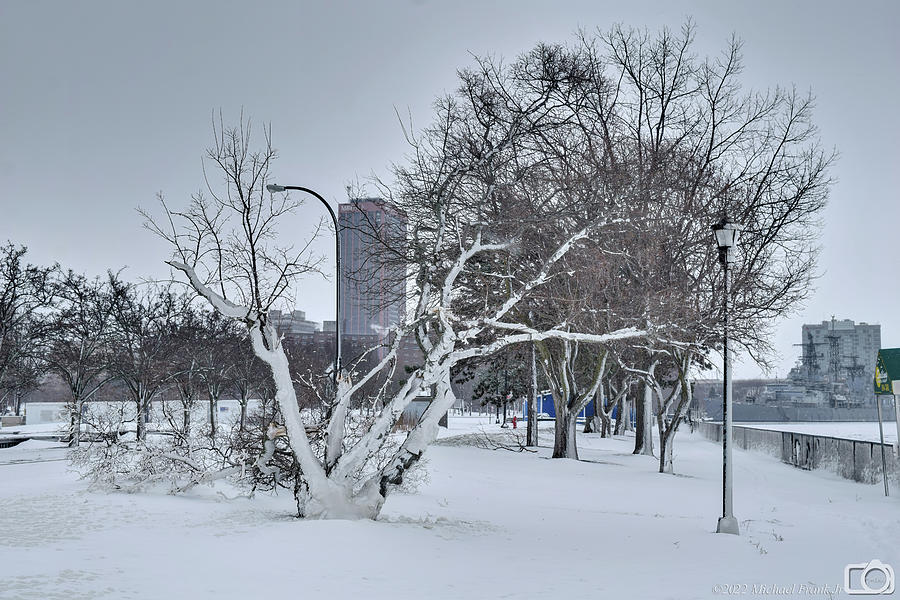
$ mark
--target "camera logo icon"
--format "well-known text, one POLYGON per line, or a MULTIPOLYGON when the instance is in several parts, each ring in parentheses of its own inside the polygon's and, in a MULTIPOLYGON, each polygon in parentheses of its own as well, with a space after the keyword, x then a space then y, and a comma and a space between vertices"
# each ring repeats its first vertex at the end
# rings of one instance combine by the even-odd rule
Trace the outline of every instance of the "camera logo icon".
POLYGON ((872 559, 867 563, 849 564, 844 567, 844 590, 847 594, 856 595, 884 595, 893 594, 895 587, 895 576, 893 568, 877 559, 872 559))

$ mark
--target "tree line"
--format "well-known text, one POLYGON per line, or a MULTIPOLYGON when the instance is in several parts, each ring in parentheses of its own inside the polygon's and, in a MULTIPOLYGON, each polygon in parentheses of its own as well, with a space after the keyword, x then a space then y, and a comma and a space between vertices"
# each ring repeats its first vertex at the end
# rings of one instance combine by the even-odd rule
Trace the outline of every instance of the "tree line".
MULTIPOLYGON (((39 266, 28 263, 26 247, 8 242, 0 248, 0 411, 6 414, 22 415, 23 401, 53 377, 64 387, 69 424, 66 436, 72 446, 78 445, 89 412, 85 404, 93 400, 130 403, 129 417, 120 424, 135 431, 138 439, 145 439, 153 401, 160 401, 161 413, 155 419, 163 419, 182 443, 198 428, 213 438, 217 432, 218 401, 224 398, 237 400, 241 410, 234 423, 241 432, 247 428, 251 400, 272 402, 274 385, 263 363, 248 350, 249 340, 245 329, 199 303, 194 292, 181 286, 157 282, 129 283, 112 271, 104 277, 91 278, 57 266, 39 266), (195 413, 204 406, 205 419, 197 424, 195 413)), ((285 340, 298 387, 304 376, 324 369, 333 350, 333 341, 320 348, 301 347, 296 340, 285 340)), ((315 402, 308 386, 297 393, 303 402, 315 402)))

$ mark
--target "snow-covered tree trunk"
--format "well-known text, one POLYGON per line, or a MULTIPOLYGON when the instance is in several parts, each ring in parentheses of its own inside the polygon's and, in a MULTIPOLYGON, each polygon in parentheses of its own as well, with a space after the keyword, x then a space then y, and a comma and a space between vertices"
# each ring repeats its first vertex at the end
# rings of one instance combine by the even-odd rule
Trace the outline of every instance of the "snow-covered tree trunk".
POLYGON ((318 460, 312 450, 301 418, 287 357, 278 335, 272 325, 262 325, 260 321, 255 321, 250 328, 251 340, 255 354, 270 367, 276 390, 275 398, 285 423, 289 445, 300 470, 299 480, 296 490, 299 512, 305 518, 331 518, 346 519, 375 518, 381 507, 367 497, 358 498, 354 497, 352 482, 329 479, 322 464, 318 460))
POLYGON ((660 473, 674 473, 674 437, 666 436, 666 439, 664 443, 664 448, 661 452, 661 458, 660 473))
POLYGON ((659 472, 662 473, 671 472, 672 461, 671 460, 671 453, 667 442, 668 440, 666 433, 666 422, 664 414, 658 411, 657 416, 657 425, 659 433, 659 472))
POLYGON ((571 458, 577 460, 576 431, 576 417, 570 413, 567 400, 559 401, 554 398, 555 409, 556 413, 553 458, 571 458))
POLYGON ((607 416, 603 416, 605 417, 601 417, 601 438, 607 438, 612 436, 612 420, 607 416))
POLYGON ((649 384, 645 384, 644 387, 642 401, 642 409, 644 426, 640 436, 642 442, 639 454, 653 455, 652 417, 653 411, 653 393, 652 388, 649 384))
POLYGON ((538 345, 542 355, 542 365, 546 376, 551 385, 556 413, 554 430, 555 434, 553 458, 572 458, 577 460, 576 434, 577 430, 577 416, 596 395, 601 387, 606 368, 608 354, 607 350, 600 350, 599 354, 592 358, 592 373, 588 386, 579 388, 576 376, 575 364, 579 353, 579 342, 563 338, 562 343, 562 352, 552 353, 546 344, 538 345))
POLYGON ((619 436, 624 435, 625 431, 625 426, 627 403, 627 397, 623 395, 616 403, 616 419, 614 435, 619 436))
POLYGON ((674 472, 674 442, 676 434, 690 404, 692 400, 692 393, 690 385, 686 377, 680 386, 680 400, 664 437, 665 441, 665 452, 661 452, 661 461, 660 472, 670 473, 674 472))
POLYGON ((624 407, 624 413, 625 423, 624 428, 626 432, 635 432, 634 424, 632 418, 632 401, 626 396, 623 403, 624 407))
POLYGON ((537 395, 538 391, 537 376, 536 350, 533 343, 531 345, 531 386, 528 397, 527 418, 526 445, 530 447, 535 447, 539 445, 537 414, 537 395))
POLYGON ((596 395, 595 398, 591 400, 588 406, 592 408, 590 417, 586 415, 583 433, 593 433, 599 431, 599 419, 597 415, 596 402, 596 395))
POLYGON ((147 423, 146 416, 147 404, 145 400, 143 392, 139 391, 134 398, 136 409, 136 439, 143 442, 146 438, 147 423))
POLYGON ((71 401, 67 405, 69 412, 69 421, 68 446, 72 448, 76 448, 80 445, 84 402, 87 395, 83 392, 82 379, 78 373, 70 373, 73 377, 69 378, 69 386, 72 397, 71 401))
POLYGON ((563 413, 561 416, 557 408, 557 417, 555 420, 555 425, 554 448, 552 458, 570 458, 578 461, 577 445, 576 442, 577 421, 576 416, 571 413, 567 408, 563 408, 563 413))
POLYGON ((602 382, 594 395, 592 402, 594 406, 594 413, 591 419, 591 430, 595 433, 599 433, 601 437, 606 437, 609 429, 604 421, 606 417, 606 391, 605 386, 602 382))
POLYGON ((576 441, 577 421, 577 413, 572 413, 570 410, 567 421, 567 427, 568 427, 566 439, 566 456, 571 459, 578 460, 578 454, 576 441))
MULTIPOLYGON (((435 397, 426 409, 418 425, 411 430, 406 439, 388 464, 366 482, 360 493, 361 498, 369 501, 377 515, 386 499, 389 484, 397 485, 401 483, 404 475, 423 455, 427 447, 436 439, 439 430, 438 422, 456 402, 450 381, 450 372, 448 367, 443 373, 437 376, 435 397)), ((434 379, 432 374, 426 381, 434 379)))
POLYGON ((674 350, 678 378, 673 391, 665 401, 662 397, 661 390, 658 390, 661 407, 657 413, 658 419, 660 446, 659 473, 670 473, 674 472, 673 458, 674 454, 674 439, 678 429, 692 401, 692 387, 690 383, 690 370, 692 366, 692 352, 690 348, 674 350), (668 415, 668 410, 677 394, 678 401, 669 420, 668 415))
POLYGON ((239 430, 242 432, 246 430, 246 420, 248 408, 249 398, 241 397, 240 400, 240 407, 239 430))
POLYGON ((643 394, 640 402, 636 403, 636 409, 637 425, 636 429, 634 454, 648 455, 653 456, 652 415, 653 415, 652 406, 653 390, 651 385, 645 381, 643 388, 643 394))
POLYGON ((612 425, 609 413, 607 409, 607 397, 605 391, 605 386, 601 385, 599 388, 594 400, 595 412, 595 420, 599 420, 599 427, 597 428, 601 435, 601 438, 606 438, 611 435, 612 425))
POLYGON ((584 433, 600 433, 603 427, 602 420, 602 416, 603 411, 602 407, 604 395, 603 390, 603 385, 601 384, 594 396, 591 400, 589 404, 592 408, 590 416, 585 418, 585 426, 584 433))
POLYGON ((211 396, 208 400, 208 418, 210 430, 210 437, 215 437, 216 432, 217 420, 217 416, 216 412, 217 408, 217 400, 211 396))
MULTIPOLYGON (((76 374, 70 381, 70 391, 72 395, 72 400, 68 405, 70 413, 69 417, 69 431, 68 446, 74 448, 79 447, 81 440, 81 434, 84 402, 88 396, 82 386, 82 379, 76 374)), ((90 395, 99 388, 99 385, 94 388, 90 395)))
POLYGON ((83 400, 79 398, 80 399, 75 399, 70 408, 71 412, 70 416, 69 433, 70 431, 68 446, 77 448, 79 446, 81 439, 83 400))
POLYGON ((182 425, 182 433, 185 440, 189 439, 191 434, 191 408, 190 404, 186 403, 182 405, 182 418, 183 416, 182 425))
POLYGON ((325 470, 327 474, 331 472, 342 453, 345 430, 350 401, 350 383, 347 376, 342 373, 337 378, 337 387, 334 402, 329 415, 325 452, 325 470))

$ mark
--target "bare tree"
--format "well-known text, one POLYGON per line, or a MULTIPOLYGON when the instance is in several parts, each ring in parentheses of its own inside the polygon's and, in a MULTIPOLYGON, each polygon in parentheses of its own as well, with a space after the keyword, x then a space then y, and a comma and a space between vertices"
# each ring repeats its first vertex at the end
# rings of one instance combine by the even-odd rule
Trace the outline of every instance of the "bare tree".
POLYGON ((59 375, 68 387, 71 397, 68 408, 70 417, 69 432, 69 442, 72 447, 80 444, 84 403, 90 400, 108 383, 117 376, 112 366, 113 355, 110 350, 113 340, 116 301, 112 284, 99 278, 92 280, 69 271, 58 281, 58 300, 54 308, 45 357, 52 371, 59 375))
POLYGON ((252 399, 271 399, 268 390, 274 388, 270 381, 271 376, 267 371, 267 367, 252 351, 249 339, 243 338, 240 342, 242 349, 235 353, 235 360, 233 368, 229 373, 231 385, 237 394, 240 406, 240 414, 238 424, 241 433, 246 429, 249 404, 252 399))
POLYGON ((232 372, 236 367, 238 353, 241 349, 241 338, 236 330, 234 321, 223 318, 218 312, 206 310, 202 314, 200 328, 202 338, 197 347, 197 354, 201 369, 201 374, 208 400, 208 414, 210 437, 215 438, 217 431, 218 401, 232 384, 232 372))
POLYGON ((136 434, 140 442, 145 442, 152 401, 170 381, 171 373, 169 359, 173 340, 172 333, 174 320, 187 309, 191 301, 190 297, 177 295, 169 289, 149 285, 140 287, 123 282, 111 276, 109 281, 114 293, 115 303, 113 309, 115 326, 113 370, 126 387, 135 406, 136 434))
POLYGON ((506 424, 509 405, 518 406, 530 391, 530 375, 528 369, 527 353, 524 344, 507 348, 495 354, 474 362, 470 367, 475 370, 472 376, 475 380, 472 395, 472 400, 480 400, 483 405, 491 405, 502 409, 502 424, 506 424))
POLYGON ((680 294, 689 321, 703 324, 681 342, 714 344, 721 303, 712 284, 721 276, 709 226, 724 215, 745 225, 741 246, 742 257, 735 275, 735 318, 741 344, 759 361, 767 356, 769 328, 776 318, 794 309, 810 290, 817 249, 815 239, 830 185, 829 169, 836 155, 822 148, 812 121, 813 98, 779 88, 763 93, 743 92, 739 79, 742 68, 740 41, 734 40, 719 56, 702 59, 693 54, 694 29, 690 21, 677 33, 664 28, 655 35, 618 26, 594 39, 582 38, 585 60, 616 82, 616 102, 601 120, 602 138, 631 173, 634 199, 643 207, 645 229, 655 232, 656 277, 647 277, 653 296, 680 294))
MULTIPOLYGON (((298 503, 302 514, 313 517, 373 517, 379 513, 391 485, 402 483, 403 473, 417 461, 437 434, 437 422, 455 401, 449 383, 451 369, 461 361, 484 356, 520 342, 558 338, 599 342, 642 334, 631 328, 597 335, 557 328, 539 332, 526 324, 506 321, 525 297, 550 280, 558 262, 595 224, 558 232, 556 241, 543 245, 528 261, 515 261, 516 276, 512 281, 477 272, 477 266, 503 262, 546 217, 561 210, 543 197, 521 204, 528 197, 513 193, 545 159, 532 147, 536 130, 557 127, 555 85, 519 87, 516 97, 501 98, 492 91, 488 64, 481 71, 464 74, 461 93, 446 102, 436 129, 426 133, 427 142, 413 140, 416 157, 409 169, 398 169, 399 197, 392 202, 414 223, 414 231, 389 240, 391 252, 413 270, 415 307, 391 334, 391 345, 376 366, 352 382, 344 374, 328 412, 330 419, 315 431, 324 432, 321 444, 307 435, 282 342, 268 317, 268 309, 285 295, 300 275, 314 271, 317 264, 304 249, 280 248, 273 243, 276 223, 298 205, 288 195, 273 197, 263 192, 274 152, 268 142, 260 152, 249 151, 248 128, 217 129, 217 144, 208 155, 224 176, 224 192, 195 196, 188 210, 166 212, 165 226, 151 221, 149 226, 172 243, 177 254, 170 264, 184 273, 191 285, 221 314, 247 324, 256 355, 270 366, 277 390, 276 397, 296 466, 298 503), (381 409, 363 428, 352 426, 351 402, 372 380, 394 369, 401 341, 413 334, 424 353, 424 364, 408 375, 401 387, 386 398, 381 409), (392 427, 421 389, 436 386, 435 398, 420 422, 393 451, 392 427), (481 287, 488 300, 473 312, 468 293, 481 287), (534 165, 530 169, 516 165, 517 161, 534 165)), ((534 81, 545 75, 556 80, 567 76, 566 65, 556 64, 554 58, 538 55, 522 63, 519 69, 540 69, 534 81)))
MULTIPOLYGON (((7 404, 14 415, 21 415, 24 402, 29 395, 40 387, 47 373, 47 363, 34 352, 20 352, 11 364, 7 366, 6 372, 0 388, 0 402, 7 404)), ((26 343, 16 339, 13 343, 26 343)))
POLYGON ((744 92, 740 84, 741 60, 740 43, 734 39, 719 57, 700 58, 693 52, 694 29, 690 21, 679 31, 664 29, 655 34, 618 26, 595 37, 583 34, 575 51, 590 81, 577 116, 584 138, 579 164, 602 166, 613 179, 613 193, 626 195, 633 210, 628 217, 633 239, 624 241, 623 277, 633 284, 613 295, 616 310, 630 305, 630 314, 643 317, 654 334, 650 361, 635 367, 647 373, 658 353, 670 364, 660 375, 681 385, 674 408, 662 397, 656 413, 664 415, 660 443, 661 470, 671 470, 672 439, 690 402, 691 367, 705 364, 708 351, 720 345, 721 305, 720 270, 709 227, 725 215, 746 225, 733 289, 736 338, 755 359, 765 365, 771 326, 777 318, 795 309, 811 288, 816 256, 815 236, 831 182, 828 172, 835 156, 821 147, 812 118, 812 98, 779 88, 763 93, 744 92))
POLYGON ((44 316, 50 309, 56 293, 52 278, 57 270, 57 266, 41 267, 25 263, 26 248, 8 243, 0 248, 0 406, 10 395, 14 400, 14 408, 17 415, 20 410, 20 401, 24 394, 34 388, 44 371, 40 349, 48 330, 48 323, 44 316))
POLYGON ((173 387, 178 401, 176 408, 178 414, 173 413, 168 406, 168 402, 162 401, 163 413, 178 445, 183 446, 191 456, 193 448, 194 428, 193 418, 196 407, 200 401, 203 388, 204 367, 202 357, 207 341, 207 336, 204 330, 204 316, 195 306, 185 305, 168 320, 168 330, 165 334, 166 360, 166 387, 173 387))

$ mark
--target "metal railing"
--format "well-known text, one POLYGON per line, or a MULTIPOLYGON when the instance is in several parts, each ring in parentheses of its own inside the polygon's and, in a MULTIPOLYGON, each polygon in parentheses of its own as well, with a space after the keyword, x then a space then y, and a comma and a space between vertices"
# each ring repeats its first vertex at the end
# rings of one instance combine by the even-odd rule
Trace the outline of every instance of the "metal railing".
MULTIPOLYGON (((736 447, 773 456, 800 469, 824 469, 854 481, 872 484, 882 482, 881 444, 878 442, 792 432, 733 426, 733 440, 736 447)), ((885 451, 888 479, 900 480, 900 465, 893 445, 885 444, 885 451)), ((700 422, 699 433, 711 441, 722 442, 722 423, 700 422)))

